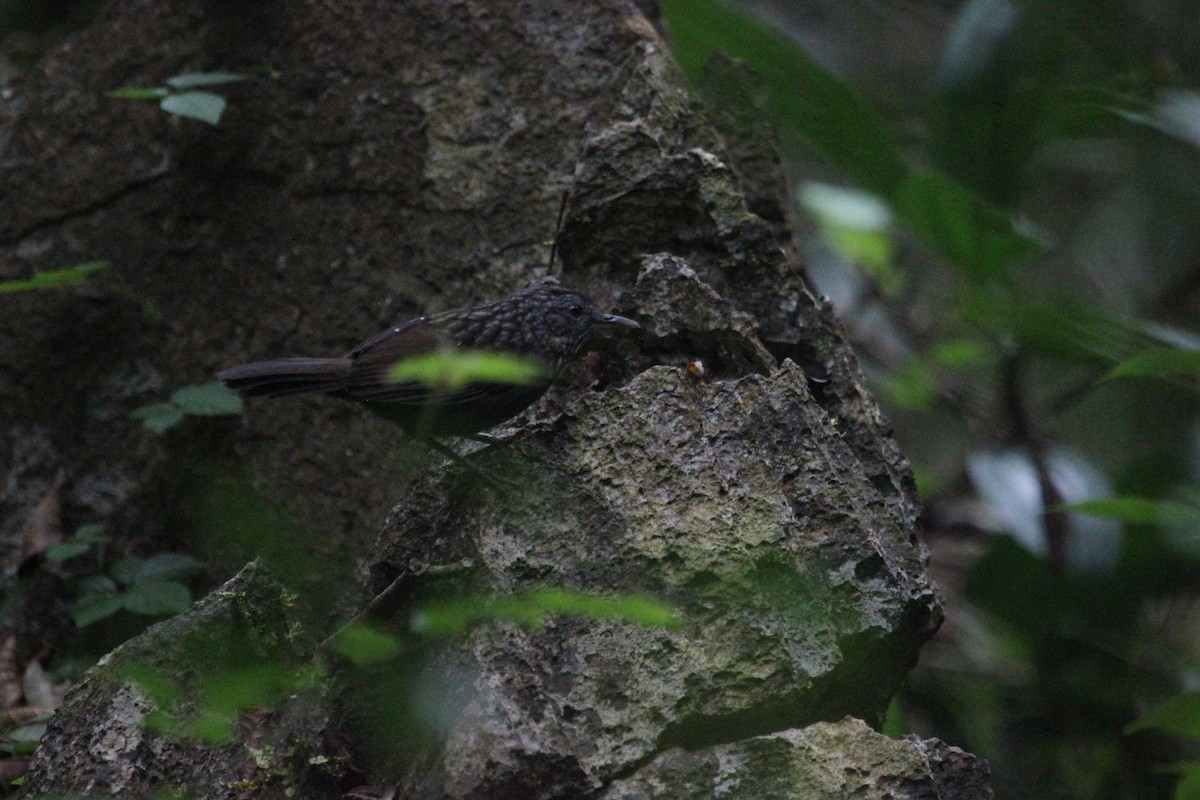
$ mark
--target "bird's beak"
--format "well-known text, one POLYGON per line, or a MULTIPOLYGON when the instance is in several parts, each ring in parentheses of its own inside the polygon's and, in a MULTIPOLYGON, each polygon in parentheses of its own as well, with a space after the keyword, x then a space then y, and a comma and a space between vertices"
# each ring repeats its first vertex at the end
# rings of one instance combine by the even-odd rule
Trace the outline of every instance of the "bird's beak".
POLYGON ((605 314, 600 317, 601 324, 612 325, 618 325, 636 329, 641 327, 639 323, 631 319, 621 316, 613 314, 605 314))

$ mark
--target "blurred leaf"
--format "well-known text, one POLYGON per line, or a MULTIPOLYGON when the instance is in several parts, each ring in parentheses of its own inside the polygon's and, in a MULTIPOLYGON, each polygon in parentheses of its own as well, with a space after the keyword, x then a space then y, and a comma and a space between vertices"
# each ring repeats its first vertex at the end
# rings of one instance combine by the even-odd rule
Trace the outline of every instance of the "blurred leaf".
POLYGON ((673 609, 655 600, 629 595, 611 598, 563 589, 543 589, 509 597, 491 598, 464 598, 425 606, 413 618, 412 627, 415 631, 440 635, 460 635, 474 622, 492 620, 508 620, 532 628, 540 627, 549 615, 572 615, 600 619, 612 619, 651 627, 675 627, 679 621, 673 609))
POLYGON ((212 72, 203 72, 187 73, 167 78, 165 82, 175 90, 184 90, 207 86, 232 83, 247 80, 244 76, 227 72, 216 71, 212 72))
POLYGON ((171 402, 187 414, 201 416, 212 416, 229 415, 242 413, 244 406, 241 396, 217 380, 209 383, 180 388, 172 394, 171 402))
POLYGON ((367 625, 359 623, 352 623, 339 631, 333 643, 333 649, 356 665, 361 666, 382 662, 393 658, 400 650, 400 645, 394 637, 378 631, 367 625))
POLYGON ((1136 377, 1171 377, 1183 375, 1200 375, 1200 350, 1192 350, 1165 348, 1154 348, 1119 362, 1102 380, 1136 377))
POLYGON ((81 580, 79 586, 81 594, 105 594, 117 592, 119 587, 114 580, 106 575, 92 575, 81 580))
POLYGON ((204 563, 186 554, 170 553, 160 553, 146 559, 137 574, 137 581, 152 579, 168 580, 188 577, 203 571, 207 567, 204 563))
POLYGON ((453 392, 472 382, 483 383, 531 384, 545 377, 545 366, 536 359, 511 354, 476 350, 456 350, 445 348, 429 354, 405 359, 396 363, 388 372, 388 379, 394 383, 419 382, 445 392, 453 392))
POLYGON ((1174 800, 1200 800, 1200 762, 1191 762, 1180 766, 1180 778, 1175 789, 1174 800))
POLYGON ((1057 510, 1081 513, 1097 517, 1119 520, 1130 524, 1147 525, 1167 525, 1200 527, 1200 506, 1185 503, 1125 496, 1092 500, 1060 506, 1057 510))
POLYGON ((183 411, 173 404, 167 403, 156 403, 136 409, 129 414, 131 418, 141 420, 144 427, 155 433, 162 433, 178 424, 184 417, 183 411))
POLYGON ((122 606, 119 596, 112 594, 90 593, 84 595, 71 606, 71 614, 76 626, 81 628, 112 616, 118 612, 122 606))
POLYGON ((162 616, 179 614, 191 607, 191 595, 187 588, 181 584, 173 581, 152 579, 139 581, 125 590, 120 596, 123 607, 131 612, 148 616, 162 616))
POLYGON ((311 671, 297 673, 278 663, 271 662, 249 666, 223 670, 205 677, 202 682, 198 716, 190 725, 185 723, 184 729, 206 741, 216 743, 227 741, 233 736, 238 715, 251 708, 270 707, 283 695, 291 692, 312 679, 318 673, 311 671))
POLYGON ((914 411, 925 411, 930 409, 936 399, 935 378, 928 365, 919 359, 913 359, 898 372, 886 378, 883 387, 884 394, 893 402, 906 409, 914 411))
POLYGON ((985 363, 991 358, 992 353, 985 345, 978 341, 970 339, 949 339, 937 342, 929 352, 929 359, 937 365, 950 369, 965 369, 985 363))
POLYGON ((1018 20, 1018 10, 1010 0, 970 0, 961 6, 957 19, 947 38, 937 75, 938 83, 944 86, 959 86, 975 84, 1005 56, 1006 44, 1011 38, 1018 20))
POLYGON ((138 580, 140 572, 144 564, 144 559, 131 555, 123 558, 112 566, 109 571, 111 577, 121 584, 128 585, 134 583, 138 580))
POLYGON ((141 690, 153 703, 160 711, 170 709, 179 697, 181 692, 176 682, 160 671, 142 665, 134 664, 126 668, 122 674, 123 680, 137 685, 141 690))
POLYGON ((93 547, 90 543, 73 540, 70 540, 48 548, 44 551, 44 555, 47 560, 53 563, 59 563, 86 553, 93 547))
POLYGON ((1126 734, 1149 729, 1156 729, 1174 735, 1200 739, 1200 692, 1193 691, 1178 694, 1161 703, 1140 719, 1128 725, 1125 729, 1126 734))
POLYGON ((892 211, 883 201, 871 194, 852 189, 809 181, 800 188, 799 201, 814 216, 833 246, 848 260, 865 266, 875 278, 884 294, 893 295, 902 289, 903 275, 894 267, 892 239, 890 229, 893 219, 892 211))
POLYGON ((799 136, 831 162, 875 193, 890 198, 908 171, 892 143, 889 131, 863 96, 812 60, 806 52, 776 31, 737 12, 717 0, 665 0, 661 4, 678 61, 685 72, 694 79, 699 76, 706 61, 716 49, 745 61, 762 79, 769 92, 769 105, 780 127, 799 136))
POLYGON ((1113 113, 1127 120, 1151 127, 1195 147, 1200 148, 1200 94, 1186 90, 1165 90, 1159 94, 1159 101, 1153 109, 1147 112, 1113 109, 1113 113))
POLYGON ((92 273, 109 266, 109 262, 100 261, 86 263, 70 268, 39 273, 27 280, 0 281, 0 294, 42 289, 50 287, 72 284, 81 282, 92 273))
POLYGON ((142 100, 152 99, 157 100, 165 97, 169 94, 168 90, 160 88, 153 88, 131 87, 127 86, 106 92, 104 96, 115 99, 142 100))
POLYGON ((85 523, 78 528, 73 538, 75 540, 92 544, 99 544, 107 541, 107 535, 103 523, 92 522, 94 523, 85 523))
POLYGON ((219 95, 209 92, 201 91, 189 91, 181 93, 169 95, 161 100, 160 109, 179 116, 200 120, 214 126, 218 124, 226 106, 226 100, 219 95))
POLYGON ((1010 216, 985 201, 945 173, 934 171, 912 174, 898 189, 895 200, 897 210, 909 226, 950 263, 968 282, 979 283, 997 276, 1006 265, 1034 257, 1044 249, 1040 243, 1016 230, 1010 216))

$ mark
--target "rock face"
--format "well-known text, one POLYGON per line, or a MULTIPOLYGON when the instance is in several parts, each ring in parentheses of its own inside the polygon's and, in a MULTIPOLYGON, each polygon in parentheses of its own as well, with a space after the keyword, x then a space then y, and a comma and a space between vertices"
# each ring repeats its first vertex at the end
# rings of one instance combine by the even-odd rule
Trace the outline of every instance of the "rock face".
POLYGON ((472 590, 505 595, 549 584, 607 594, 646 594, 676 602, 683 618, 679 629, 642 628, 610 622, 561 622, 533 632, 510 626, 478 628, 465 642, 461 669, 476 691, 445 744, 451 796, 585 796, 665 748, 707 746, 850 714, 877 718, 938 620, 936 601, 907 533, 896 525, 824 411, 813 400, 801 369, 788 360, 771 374, 702 384, 677 367, 654 367, 620 389, 586 396, 555 421, 528 433, 482 465, 517 480, 517 488, 499 497, 486 492, 455 498, 448 485, 417 488, 398 505, 379 544, 378 590, 394 575, 427 573, 439 565, 470 562, 472 590))
POLYGON ((732 797, 789 800, 841 800, 852 797, 891 798, 907 800, 981 800, 992 797, 986 766, 970 755, 935 740, 924 742, 897 741, 878 735, 860 720, 848 718, 836 723, 817 723, 801 730, 792 730, 695 751, 672 750, 662 754, 630 776, 616 781, 600 796, 605 800, 656 800, 660 798, 685 798, 702 800, 732 797), (945 782, 942 777, 943 766, 948 760, 956 765, 956 774, 967 783, 945 782))
POLYGON ((67 522, 103 519, 123 547, 183 539, 219 566, 258 552, 291 594, 253 568, 185 614, 130 641, 76 687, 39 748, 27 785, 35 792, 137 797, 176 787, 197 798, 340 797, 365 783, 379 796, 528 798, 741 796, 990 797, 978 762, 939 743, 888 741, 845 715, 876 721, 941 616, 914 531, 919 511, 911 474, 868 392, 831 309, 807 294, 800 266, 788 256, 782 183, 774 160, 748 137, 731 149, 682 86, 656 30, 633 4, 621 2, 319 2, 240 4, 120 0, 1 102, 0 278, 102 257, 115 263, 84 290, 23 295, 0 323, 0 391, 13 402, 0 523, 11 531, 65 464, 67 522), (615 311, 643 321, 641 336, 607 339, 474 465, 505 481, 501 490, 421 455, 413 471, 395 431, 350 407, 319 400, 253 406, 242 422, 189 420, 165 438, 141 429, 127 412, 231 363, 274 355, 335 354, 399 318, 501 296, 543 274, 562 189, 571 189, 554 273, 615 311), (280 684, 221 746, 140 727, 153 705, 115 666, 146 660, 183 683, 182 698, 158 701, 184 717, 206 708, 200 640, 210 652, 245 650, 308 682, 280 684), (552 616, 541 628, 489 621, 436 645, 412 629, 427 603, 448 597, 506 596, 548 586, 608 597, 650 595, 676 607, 681 625, 666 629, 586 616, 552 616), (230 112, 217 128, 168 122, 157 108, 104 100, 102 92, 203 68, 253 76, 229 89, 230 112), (390 601, 369 618, 405 649, 391 671, 364 669, 315 644, 385 588, 390 601), (78 397, 51 391, 79 363, 78 397), (386 719, 379 697, 406 706, 405 716, 386 719), (405 742, 389 750, 381 731, 405 742), (228 639, 232 619, 246 636, 228 639))

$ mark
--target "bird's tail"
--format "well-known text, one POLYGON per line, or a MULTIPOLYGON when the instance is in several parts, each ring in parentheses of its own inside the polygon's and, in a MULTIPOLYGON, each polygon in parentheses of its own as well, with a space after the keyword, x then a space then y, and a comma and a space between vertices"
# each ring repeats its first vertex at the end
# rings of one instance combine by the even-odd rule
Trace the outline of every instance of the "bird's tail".
POLYGON ((231 389, 237 391, 244 397, 282 397, 312 393, 330 393, 343 388, 351 363, 348 358, 285 358, 242 365, 226 369, 215 376, 231 389))

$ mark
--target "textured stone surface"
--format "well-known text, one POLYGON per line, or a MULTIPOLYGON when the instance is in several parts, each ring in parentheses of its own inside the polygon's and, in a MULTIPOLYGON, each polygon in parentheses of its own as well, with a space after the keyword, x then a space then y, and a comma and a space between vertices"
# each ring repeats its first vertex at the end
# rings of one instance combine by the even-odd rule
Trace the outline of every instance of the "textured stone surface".
POLYGON ((671 750, 654 759, 631 776, 614 782, 601 796, 605 800, 649 800, 683 798, 690 800, 844 800, 848 798, 874 798, 894 800, 992 800, 992 791, 982 784, 976 792, 964 791, 964 787, 944 783, 938 778, 939 766, 929 754, 946 748, 961 756, 962 766, 987 780, 987 764, 937 741, 893 740, 874 732, 860 720, 848 718, 836 723, 824 723, 695 751, 671 750))
POLYGON ((185 614, 159 624, 109 654, 71 689, 35 754, 25 786, 30 796, 145 797, 179 789, 191 797, 233 800, 253 786, 257 797, 333 796, 339 779, 324 736, 329 716, 318 685, 300 688, 272 711, 241 723, 230 743, 204 744, 189 736, 164 735, 146 727, 149 713, 158 710, 140 687, 126 676, 153 674, 176 685, 179 695, 173 710, 183 720, 214 700, 203 697, 203 687, 210 678, 257 667, 283 672, 308 662, 315 644, 302 633, 291 614, 292 599, 253 563, 185 614))
MULTIPOLYGON (((478 692, 448 742, 445 758, 450 795, 551 797, 590 792, 665 747, 707 745, 849 714, 879 716, 941 615, 910 533, 899 527, 823 408, 813 400, 801 368, 787 360, 771 373, 703 383, 677 367, 651 367, 620 389, 584 396, 554 421, 527 432, 505 450, 483 456, 480 464, 517 481, 513 491, 454 494, 451 477, 441 486, 419 485, 398 504, 379 543, 376 590, 393 576, 466 560, 475 565, 471 590, 510 593, 550 584, 603 593, 643 593, 677 602, 684 620, 677 630, 647 629, 607 622, 562 622, 531 633, 507 626, 478 629, 465 647, 462 667, 478 692)), ((712 336, 733 334, 738 318, 684 266, 651 259, 634 295, 659 308, 674 307, 664 320, 695 319, 712 336)))
MULTIPOLYGON (((83 288, 15 296, 0 324, 0 392, 14 418, 0 446, 0 529, 12 533, 62 465, 71 473, 63 510, 66 525, 103 520, 120 548, 153 552, 183 541, 218 567, 241 564, 243 534, 300 594, 301 615, 281 593, 221 590, 192 612, 131 641, 76 689, 39 750, 30 786, 136 797, 168 778, 200 797, 343 796, 331 766, 344 756, 326 741, 343 733, 355 748, 348 757, 381 796, 579 798, 616 790, 687 746, 697 755, 770 739, 816 741, 820 721, 852 715, 876 720, 941 616, 914 530, 919 511, 911 474, 869 393, 831 309, 807 295, 801 265, 788 255, 782 183, 762 137, 738 138, 731 148, 682 85, 656 31, 631 2, 313 2, 240 4, 113 0, 94 27, 82 32, 0 99, 0 279, 104 257, 114 263, 83 288), (548 271, 645 326, 638 336, 607 339, 479 462, 516 485, 498 492, 405 447, 398 431, 350 406, 319 399, 253 405, 243 419, 189 419, 164 437, 144 431, 127 413, 234 362, 284 355, 334 355, 401 318, 498 297, 548 271), (359 727, 361 676, 342 671, 338 692, 281 703, 254 736, 217 749, 143 732, 144 698, 112 681, 112 664, 142 660, 188 677, 196 667, 179 642, 198 637, 219 653, 231 619, 252 620, 251 648, 277 646, 291 664, 316 647, 294 627, 302 619, 317 639, 398 576, 406 576, 389 620, 399 633, 429 597, 559 586, 610 595, 650 593, 678 606, 684 625, 672 630, 560 617, 533 631, 507 623, 480 624, 406 675, 407 663, 371 687, 396 699, 427 677, 452 695, 432 695, 444 749, 381 755, 359 727), (229 111, 218 127, 170 121, 153 105, 108 100, 103 92, 201 68, 237 71, 253 79, 227 88, 229 111), (571 189, 556 267, 545 264, 561 194, 571 189), (355 558, 372 567, 364 586, 350 579, 355 558), (706 366, 703 381, 684 370, 697 359, 706 366)), ((926 764, 920 747, 862 732, 820 740, 865 764, 926 764)), ((952 753, 938 762, 948 785, 981 786, 977 765, 952 753)), ((758 776, 786 788, 790 773, 758 776)))

